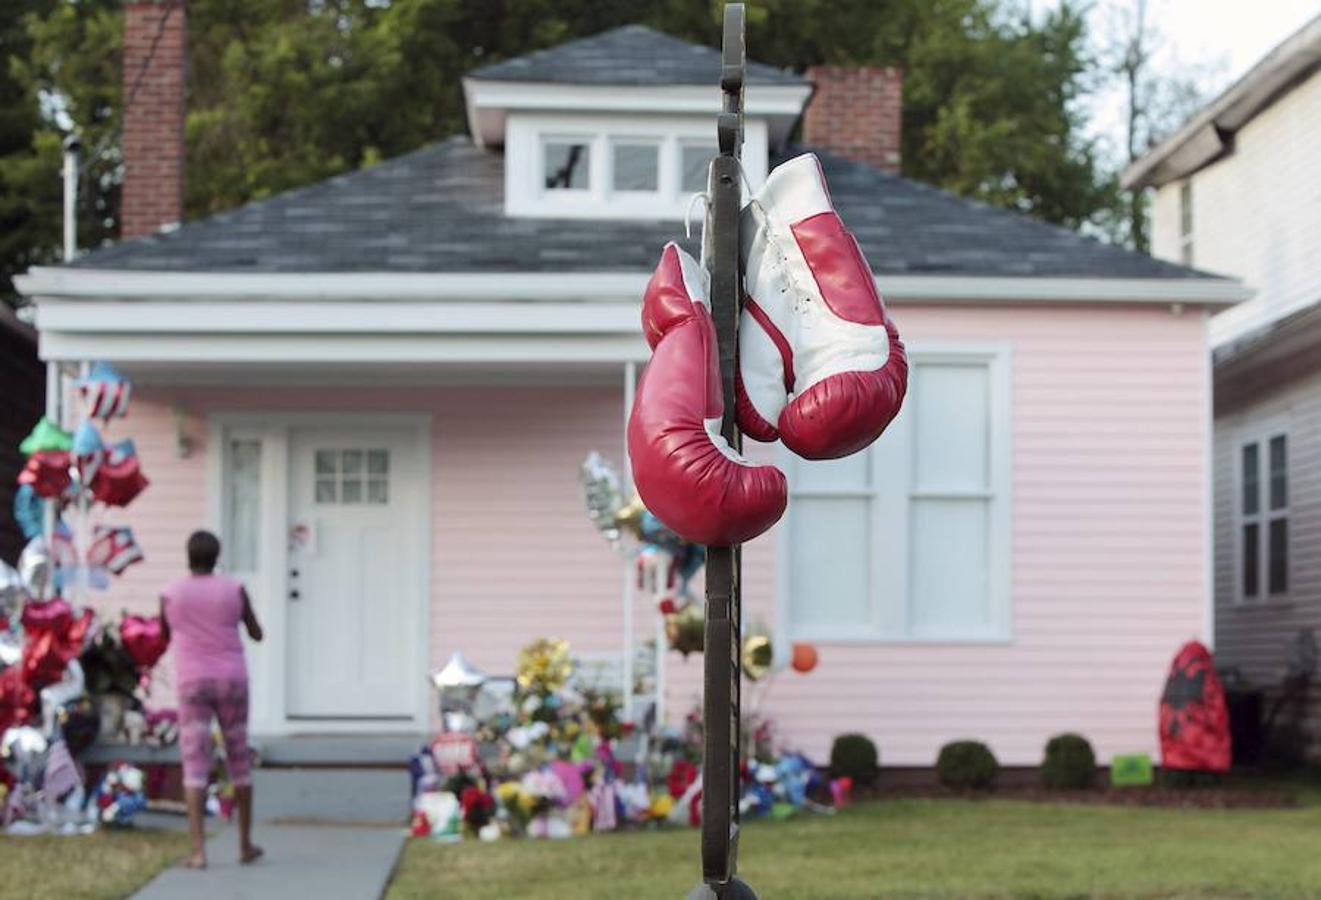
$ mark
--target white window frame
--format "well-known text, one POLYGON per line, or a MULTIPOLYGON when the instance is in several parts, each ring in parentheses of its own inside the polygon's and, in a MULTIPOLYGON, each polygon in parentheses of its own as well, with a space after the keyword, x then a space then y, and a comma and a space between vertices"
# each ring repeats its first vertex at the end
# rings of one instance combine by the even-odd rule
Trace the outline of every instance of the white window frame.
MULTIPOLYGON (((682 190, 682 146, 708 143, 715 154, 716 138, 710 117, 664 116, 636 117, 613 115, 511 113, 508 120, 505 150, 505 214, 514 217, 570 218, 638 220, 682 220, 693 193, 682 190), (646 143, 658 146, 658 189, 654 191, 613 191, 613 147, 620 143, 646 143), (590 147, 589 184, 586 190, 548 189, 544 186, 545 144, 566 141, 584 143, 590 147)), ((753 188, 761 184, 767 173, 767 130, 765 120, 751 119, 745 125, 743 167, 753 188)))
POLYGON ((1290 461, 1294 440, 1287 415, 1280 414, 1237 430, 1233 444, 1233 507, 1234 598, 1239 605, 1260 606, 1289 602, 1293 584, 1293 529, 1291 503, 1294 490, 1290 470, 1290 461), (1271 593, 1269 589, 1269 530, 1271 521, 1282 518, 1287 521, 1286 586, 1284 591, 1271 593), (1286 502, 1280 510, 1270 509, 1270 440, 1282 436, 1285 440, 1285 466, 1286 502), (1244 481, 1243 452, 1246 446, 1257 444, 1258 510, 1253 514, 1246 514, 1243 503, 1244 481), (1257 524, 1257 593, 1248 595, 1244 585, 1244 527, 1250 524, 1257 524))
POLYGON ((911 624, 909 527, 914 499, 933 495, 920 493, 914 482, 911 421, 905 409, 890 427, 885 437, 871 451, 871 488, 861 494, 871 499, 872 546, 886 542, 905 563, 887 571, 878 552, 871 555, 869 571, 871 605, 867 622, 815 627, 793 620, 791 596, 793 549, 790 545, 795 496, 857 497, 860 491, 850 489, 804 492, 794 488, 794 456, 779 446, 779 464, 790 476, 790 504, 778 531, 776 620, 791 639, 838 643, 926 643, 959 644, 1004 643, 1012 641, 1012 482, 1011 347, 1003 343, 944 343, 910 346, 907 355, 912 368, 925 364, 986 365, 989 378, 988 491, 943 493, 939 495, 988 499, 989 624, 981 629, 919 630, 911 624), (886 505, 903 504, 903 516, 882 515, 886 505), (903 480, 892 476, 897 470, 905 473, 903 480))

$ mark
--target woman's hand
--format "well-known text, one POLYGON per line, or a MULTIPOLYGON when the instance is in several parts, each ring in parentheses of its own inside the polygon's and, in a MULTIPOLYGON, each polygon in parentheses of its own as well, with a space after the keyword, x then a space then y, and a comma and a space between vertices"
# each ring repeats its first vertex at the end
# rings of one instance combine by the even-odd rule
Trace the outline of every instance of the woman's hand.
POLYGON ((242 615, 242 621, 250 638, 257 643, 262 641, 264 633, 254 611, 249 597, 245 588, 241 588, 241 596, 243 604, 242 615))

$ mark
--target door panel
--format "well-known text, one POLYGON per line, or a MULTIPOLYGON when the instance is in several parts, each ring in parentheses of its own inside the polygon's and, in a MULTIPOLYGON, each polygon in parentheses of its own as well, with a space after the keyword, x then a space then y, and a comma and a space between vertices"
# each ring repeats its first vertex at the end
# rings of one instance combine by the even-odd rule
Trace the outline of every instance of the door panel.
POLYGON ((406 429, 356 429, 294 428, 290 443, 290 525, 288 623, 288 716, 292 719, 410 720, 415 712, 415 698, 423 673, 415 672, 420 554, 416 524, 420 465, 412 432, 406 429))

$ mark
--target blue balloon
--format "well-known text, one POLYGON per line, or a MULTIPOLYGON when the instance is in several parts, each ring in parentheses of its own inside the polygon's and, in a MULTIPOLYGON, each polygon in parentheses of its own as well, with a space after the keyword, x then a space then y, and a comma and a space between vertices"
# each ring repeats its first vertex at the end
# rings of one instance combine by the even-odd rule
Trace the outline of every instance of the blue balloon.
POLYGON ((46 501, 37 494, 32 485, 24 484, 18 487, 14 500, 14 518, 22 531, 25 538, 30 541, 43 534, 46 501))

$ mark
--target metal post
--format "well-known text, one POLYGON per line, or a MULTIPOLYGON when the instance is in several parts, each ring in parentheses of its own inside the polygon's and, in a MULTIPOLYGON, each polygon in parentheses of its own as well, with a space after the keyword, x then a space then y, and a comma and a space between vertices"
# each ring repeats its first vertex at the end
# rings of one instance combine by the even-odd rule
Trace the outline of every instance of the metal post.
MULTIPOLYGON (((702 855, 703 883, 690 894, 690 898, 755 898, 756 894, 736 876, 739 833, 739 776, 741 636, 740 547, 708 547, 706 565, 706 605, 703 708, 704 738, 702 813, 702 855)), ((734 383, 738 320, 742 290, 740 263, 741 154, 743 135, 743 99, 746 65, 743 3, 728 3, 724 9, 721 88, 722 109, 717 119, 718 156, 713 160, 708 191, 710 199, 703 251, 710 269, 712 315, 716 329, 724 405, 722 435, 736 451, 742 447, 734 416, 735 402, 734 383)))

